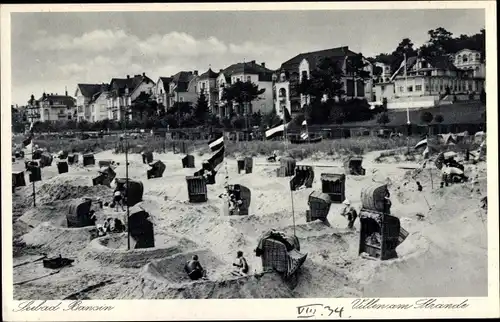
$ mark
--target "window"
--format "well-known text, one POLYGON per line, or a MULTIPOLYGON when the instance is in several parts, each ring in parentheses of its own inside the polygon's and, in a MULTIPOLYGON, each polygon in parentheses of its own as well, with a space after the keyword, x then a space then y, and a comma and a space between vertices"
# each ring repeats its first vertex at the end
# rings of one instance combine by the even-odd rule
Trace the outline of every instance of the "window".
POLYGON ((408 86, 407 91, 409 92, 413 92, 413 86, 408 86))
POLYGON ((236 81, 239 82, 240 80, 240 78, 236 78, 236 81))
POLYGON ((476 59, 474 60, 479 61, 480 59, 480 55, 478 52, 475 57, 476 59))
POLYGON ((415 87, 415 91, 418 92, 422 91, 422 85, 416 85, 415 87))
POLYGON ((425 91, 428 92, 430 90, 429 85, 425 85, 425 91))
POLYGON ((247 76, 247 82, 251 82, 251 76, 247 76))
POLYGON ((184 97, 180 97, 179 100, 179 102, 184 102, 184 97))
POLYGON ((399 92, 402 92, 400 93, 404 92, 404 87, 402 86, 399 87, 399 92))
POLYGON ((463 57, 463 61, 465 64, 468 60, 467 54, 466 56, 464 53, 463 57))
POLYGON ((92 111, 93 114, 95 111, 95 107, 93 104, 91 109, 92 111))
POLYGON ((385 91, 385 85, 381 85, 381 90, 384 91, 385 91))
POLYGON ((471 91, 473 90, 472 85, 473 84, 468 84, 468 90, 471 91))
POLYGON ((307 71, 302 71, 301 80, 307 79, 308 78, 307 71))

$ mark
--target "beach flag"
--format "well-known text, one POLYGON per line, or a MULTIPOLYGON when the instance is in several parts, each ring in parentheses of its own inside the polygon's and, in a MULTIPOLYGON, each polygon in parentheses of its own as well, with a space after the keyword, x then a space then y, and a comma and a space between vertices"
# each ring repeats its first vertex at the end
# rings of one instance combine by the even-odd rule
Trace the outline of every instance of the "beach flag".
POLYGON ((30 135, 24 140, 23 141, 23 148, 31 151, 33 146, 32 138, 33 140, 33 135, 31 132, 30 135))
POLYGON ((427 147, 428 143, 427 136, 426 134, 415 146, 414 149, 417 149, 421 147, 427 147))
POLYGON ((209 146, 212 152, 213 151, 217 151, 221 149, 224 145, 224 137, 222 134, 222 136, 209 142, 209 146))
POLYGON ((423 153, 423 156, 426 160, 429 156, 430 150, 429 151, 429 146, 427 145, 423 153))
POLYGON ((309 137, 308 133, 304 131, 305 132, 302 132, 300 136, 302 138, 300 139, 307 140, 309 137))
POLYGON ((272 128, 267 130, 265 133, 266 139, 270 139, 281 136, 284 134, 285 126, 286 125, 282 123, 282 124, 276 126, 272 128))
POLYGON ((307 120, 305 120, 302 122, 302 126, 307 126, 307 120))
POLYGON ((223 145, 219 150, 214 153, 207 161, 210 165, 212 169, 216 169, 224 160, 225 147, 223 145))
POLYGON ((265 132, 265 135, 266 139, 271 139, 277 137, 283 136, 285 131, 288 127, 291 121, 291 117, 290 113, 287 108, 284 108, 284 115, 282 120, 275 126, 269 129, 265 132))
POLYGON ((404 54, 404 58, 399 67, 393 75, 391 76, 390 81, 393 81, 395 77, 399 74, 402 68, 404 68, 404 75, 406 78, 406 70, 407 72, 406 63, 407 59, 406 58, 406 54, 404 54))

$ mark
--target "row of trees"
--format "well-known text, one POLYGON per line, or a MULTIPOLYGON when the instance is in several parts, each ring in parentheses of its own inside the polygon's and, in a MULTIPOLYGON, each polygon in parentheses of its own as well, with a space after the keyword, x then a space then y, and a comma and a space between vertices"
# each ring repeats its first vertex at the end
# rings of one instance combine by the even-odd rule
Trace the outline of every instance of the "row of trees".
MULTIPOLYGON (((455 38, 453 34, 444 28, 440 27, 428 31, 429 38, 427 42, 418 48, 414 44, 409 38, 404 38, 398 45, 392 53, 382 53, 374 57, 366 58, 372 63, 376 61, 391 65, 391 75, 398 69, 404 59, 404 54, 408 57, 418 56, 424 58, 431 59, 435 57, 440 57, 455 53, 463 49, 469 49, 481 52, 481 58, 484 62, 485 54, 485 29, 481 29, 480 32, 470 36, 463 34, 455 38)), ((382 74, 381 68, 376 68, 374 71, 375 77, 382 74)))

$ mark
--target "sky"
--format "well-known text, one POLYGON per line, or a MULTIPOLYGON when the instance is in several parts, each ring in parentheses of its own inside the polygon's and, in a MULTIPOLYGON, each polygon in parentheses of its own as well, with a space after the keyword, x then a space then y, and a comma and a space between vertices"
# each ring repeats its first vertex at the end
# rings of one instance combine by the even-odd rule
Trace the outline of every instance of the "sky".
POLYGON ((217 71, 237 62, 248 61, 265 62, 267 67, 274 70, 279 68, 281 64, 299 53, 344 46, 367 57, 386 52, 392 52, 403 38, 410 38, 418 47, 428 40, 428 30, 443 27, 455 35, 476 33, 485 26, 485 12, 480 9, 462 9, 412 10, 279 11, 146 12, 11 13, 12 104, 25 105, 31 94, 38 98, 45 92, 63 94, 66 87, 69 95, 74 95, 78 83, 109 83, 111 79, 145 73, 156 82, 159 77, 167 77, 183 70, 205 72, 209 67, 217 71))

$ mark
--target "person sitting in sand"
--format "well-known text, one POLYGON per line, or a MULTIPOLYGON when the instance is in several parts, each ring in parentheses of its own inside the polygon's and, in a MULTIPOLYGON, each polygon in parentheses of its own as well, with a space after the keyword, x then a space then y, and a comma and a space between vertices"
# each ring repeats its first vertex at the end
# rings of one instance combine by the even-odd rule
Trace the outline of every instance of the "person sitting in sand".
POLYGON ((186 263, 184 268, 191 280, 197 280, 202 279, 200 278, 206 279, 206 272, 203 268, 200 263, 197 255, 194 255, 191 260, 186 263))
POLYGON ((238 267, 238 270, 233 273, 235 273, 244 276, 248 274, 249 270, 249 266, 246 259, 244 258, 243 253, 242 251, 238 251, 237 254, 237 260, 234 264, 233 262, 233 266, 238 267))
POLYGON ((348 221, 348 227, 349 229, 353 229, 353 226, 355 221, 357 217, 357 213, 355 209, 351 205, 349 200, 347 198, 343 203, 345 206, 341 214, 343 217, 347 217, 348 221))
POLYGON ((118 190, 117 189, 114 193, 113 203, 115 204, 115 211, 118 211, 118 205, 120 205, 123 212, 124 210, 123 200, 122 191, 118 190))

